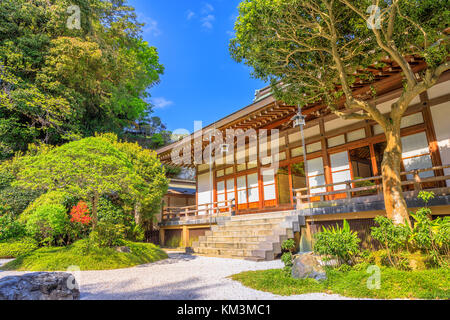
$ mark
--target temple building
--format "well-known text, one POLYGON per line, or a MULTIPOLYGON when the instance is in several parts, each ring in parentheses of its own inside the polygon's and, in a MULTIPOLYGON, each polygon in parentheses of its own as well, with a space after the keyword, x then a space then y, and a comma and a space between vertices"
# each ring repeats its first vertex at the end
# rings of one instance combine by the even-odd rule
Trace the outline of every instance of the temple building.
MULTIPOLYGON (((184 140, 164 147, 157 151, 162 162, 169 165, 193 168, 196 172, 195 202, 174 208, 169 206, 163 210, 160 224, 162 245, 177 236, 185 247, 190 247, 199 254, 260 260, 272 260, 280 254, 282 240, 295 238, 302 250, 311 250, 312 235, 324 226, 336 225, 346 219, 364 240, 363 245, 371 246, 367 235, 374 224, 373 218, 385 214, 381 175, 381 164, 386 143, 384 132, 378 123, 365 120, 343 120, 330 111, 327 106, 319 103, 301 108, 302 117, 298 118, 298 107, 277 101, 268 87, 258 91, 253 102, 244 108, 195 132, 184 140)), ((437 195, 431 204, 434 215, 450 215, 450 72, 446 72, 436 85, 413 101, 403 118, 401 132, 403 148, 402 175, 404 196, 411 211, 423 205, 416 198, 420 190, 431 190, 437 195)), ((402 76, 399 68, 393 61, 385 61, 386 67, 373 70, 375 81, 357 81, 352 89, 355 95, 372 101, 382 113, 389 113, 392 105, 402 92, 402 76), (376 89, 376 98, 370 95, 371 87, 376 89)), ((425 62, 412 58, 410 62, 416 73, 424 69, 425 62)))

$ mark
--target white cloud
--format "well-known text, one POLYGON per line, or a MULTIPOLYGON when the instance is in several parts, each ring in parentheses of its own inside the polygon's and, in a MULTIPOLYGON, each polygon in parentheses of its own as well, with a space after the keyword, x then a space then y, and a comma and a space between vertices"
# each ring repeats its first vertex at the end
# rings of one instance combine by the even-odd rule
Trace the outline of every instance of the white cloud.
POLYGON ((168 100, 163 97, 154 97, 156 98, 152 98, 151 101, 155 108, 158 109, 163 109, 174 104, 173 101, 168 100))
POLYGON ((228 31, 230 30, 226 31, 226 34, 230 37, 235 37, 235 32, 233 31, 228 31))
POLYGON ((211 14, 209 14, 201 19, 202 25, 204 28, 209 29, 209 30, 213 28, 213 23, 215 20, 215 16, 211 14))
POLYGON ((144 23, 145 23, 145 25, 142 30, 144 34, 146 34, 144 33, 150 34, 155 37, 157 37, 162 34, 161 30, 159 29, 158 22, 152 18, 148 17, 141 13, 137 13, 138 21, 144 23))
POLYGON ((206 15, 214 11, 214 7, 209 3, 204 3, 202 10, 202 13, 206 15))
POLYGON ((190 20, 196 15, 195 12, 194 12, 190 10, 188 10, 186 14, 186 19, 189 20, 190 20))

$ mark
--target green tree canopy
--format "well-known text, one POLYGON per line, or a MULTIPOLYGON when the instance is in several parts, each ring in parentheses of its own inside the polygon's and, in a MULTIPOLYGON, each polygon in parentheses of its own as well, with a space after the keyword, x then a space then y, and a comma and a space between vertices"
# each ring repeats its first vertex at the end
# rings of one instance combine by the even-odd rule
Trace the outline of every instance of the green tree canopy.
POLYGON ((76 136, 91 135, 95 132, 119 132, 150 110, 148 88, 158 82, 164 68, 159 62, 157 50, 141 38, 142 23, 137 22, 134 9, 121 0, 53 0, 3 0, 0 4, 0 159, 8 157, 18 150, 24 151, 28 143, 38 141, 54 144, 69 140, 76 136), (81 29, 69 29, 66 23, 73 13, 67 11, 72 4, 80 7, 81 29))
POLYGON ((114 133, 100 136, 87 138, 54 148, 44 148, 19 159, 20 165, 13 185, 35 190, 54 191, 65 191, 92 202, 92 211, 94 220, 96 220, 97 209, 99 198, 104 195, 117 195, 134 207, 143 208, 144 213, 149 216, 158 211, 161 199, 167 190, 168 183, 162 166, 154 152, 143 149, 136 144, 118 142, 114 133))

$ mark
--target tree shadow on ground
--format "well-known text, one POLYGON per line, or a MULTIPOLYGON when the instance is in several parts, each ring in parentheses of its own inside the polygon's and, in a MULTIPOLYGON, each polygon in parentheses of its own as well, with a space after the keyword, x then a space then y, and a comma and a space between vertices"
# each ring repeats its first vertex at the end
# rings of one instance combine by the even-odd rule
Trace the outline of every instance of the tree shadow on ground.
POLYGON ((147 267, 150 265, 162 265, 175 264, 181 262, 186 262, 194 260, 195 260, 199 257, 184 253, 169 253, 168 256, 169 256, 167 259, 161 260, 148 264, 137 266, 135 267, 138 268, 147 267))
POLYGON ((103 283, 92 284, 81 286, 81 299, 84 300, 202 300, 205 296, 202 292, 219 286, 218 284, 212 285, 208 285, 200 284, 200 279, 196 277, 193 277, 182 281, 174 282, 161 285, 149 286, 148 288, 135 290, 125 291, 129 288, 136 284, 138 285, 139 279, 128 280, 120 282, 108 287, 106 290, 93 290, 103 283))

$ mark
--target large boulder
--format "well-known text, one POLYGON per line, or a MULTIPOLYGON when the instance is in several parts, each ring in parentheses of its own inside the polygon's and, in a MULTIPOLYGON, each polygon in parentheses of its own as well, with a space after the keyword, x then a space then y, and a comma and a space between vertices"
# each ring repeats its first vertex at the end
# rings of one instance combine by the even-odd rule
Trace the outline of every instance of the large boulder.
POLYGON ((59 272, 60 273, 47 273, 41 272, 39 273, 32 273, 19 276, 11 276, 0 279, 0 300, 79 300, 80 296, 79 286, 72 274, 59 272))
POLYGON ((304 254, 296 255, 293 260, 292 275, 293 278, 300 279, 313 278, 311 279, 322 280, 327 279, 326 272, 323 268, 324 264, 320 258, 312 253, 306 253, 304 254))

